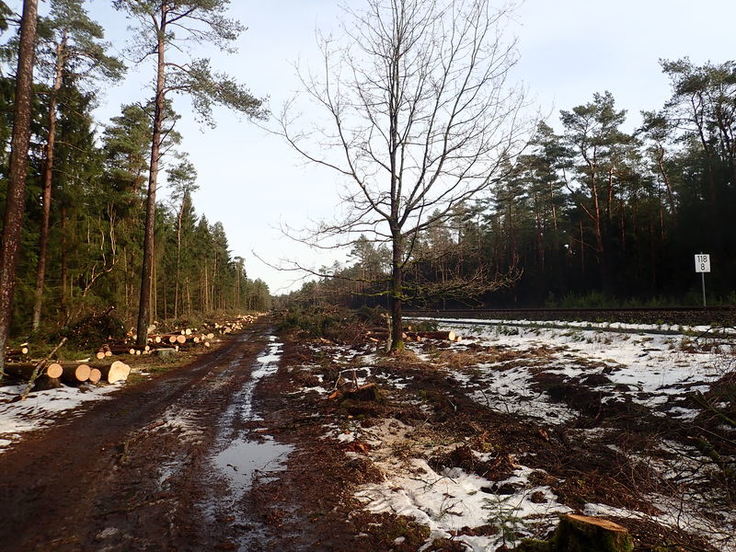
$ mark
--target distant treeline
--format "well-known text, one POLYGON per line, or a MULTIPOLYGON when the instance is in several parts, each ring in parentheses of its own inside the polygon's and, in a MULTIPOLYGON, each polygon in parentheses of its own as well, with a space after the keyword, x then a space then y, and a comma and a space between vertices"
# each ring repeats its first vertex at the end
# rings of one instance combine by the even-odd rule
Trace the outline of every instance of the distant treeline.
MULTIPOLYGON (((490 195, 458 210, 451 225, 430 229, 418 238, 408 273, 409 288, 414 288, 415 304, 437 305, 482 304, 497 306, 561 306, 670 303, 699 304, 700 280, 694 269, 694 254, 710 253, 713 271, 707 279, 711 301, 736 302, 736 75, 736 61, 696 66, 686 59, 662 62, 662 69, 671 82, 672 96, 659 110, 642 113, 642 125, 633 132, 625 132, 627 112, 617 107, 611 93, 594 94, 592 100, 561 113, 553 126, 541 122, 524 153, 519 158, 502 160, 505 166, 490 195), (473 276, 481 272, 512 278, 513 284, 491 292, 472 288, 473 276), (454 293, 434 297, 430 291, 437 282, 450 282, 462 276, 466 283, 454 293)), ((354 263, 340 272, 343 278, 309 283, 296 296, 307 302, 326 299, 354 305, 383 304, 388 254, 384 246, 365 237, 357 243, 353 253, 354 263)))

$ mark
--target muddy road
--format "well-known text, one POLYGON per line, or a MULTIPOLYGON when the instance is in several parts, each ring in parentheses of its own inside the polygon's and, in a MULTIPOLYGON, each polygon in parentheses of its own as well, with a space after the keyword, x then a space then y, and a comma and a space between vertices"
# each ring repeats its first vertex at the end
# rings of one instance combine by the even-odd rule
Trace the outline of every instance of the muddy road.
POLYGON ((177 368, 158 378, 120 390, 109 400, 94 403, 60 419, 52 428, 34 433, 0 456, 0 548, 5 551, 56 550, 170 550, 247 549, 247 539, 258 538, 258 524, 244 499, 254 478, 278 467, 291 448, 278 443, 257 427, 260 419, 253 397, 258 380, 276 372, 280 347, 267 322, 259 322, 218 350, 185 367, 177 368))

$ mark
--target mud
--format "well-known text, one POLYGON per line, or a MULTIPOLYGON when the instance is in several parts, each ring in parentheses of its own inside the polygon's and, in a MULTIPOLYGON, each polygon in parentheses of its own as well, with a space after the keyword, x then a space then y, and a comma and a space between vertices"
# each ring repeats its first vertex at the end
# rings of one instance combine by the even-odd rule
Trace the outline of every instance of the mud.
POLYGON ((241 426, 244 420, 226 413, 249 388, 256 359, 267 345, 268 324, 260 323, 230 341, 219 350, 188 365, 151 380, 128 387, 115 394, 113 400, 92 404, 80 415, 59 421, 49 429, 35 432, 0 456, 0 547, 4 550, 192 550, 213 549, 230 542, 234 528, 226 523, 207 523, 202 506, 209 503, 212 495, 229 496, 226 478, 213 467, 212 457, 227 426, 241 426))

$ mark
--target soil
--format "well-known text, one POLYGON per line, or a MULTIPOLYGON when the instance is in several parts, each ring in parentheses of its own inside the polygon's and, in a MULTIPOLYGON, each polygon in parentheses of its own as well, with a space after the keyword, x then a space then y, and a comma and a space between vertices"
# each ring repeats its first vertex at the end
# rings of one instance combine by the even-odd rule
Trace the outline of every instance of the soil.
POLYGON ((154 379, 127 386, 108 400, 78 409, 73 417, 62 418, 51 428, 34 432, 0 456, 0 550, 204 550, 227 546, 234 527, 227 523, 207 523, 203 517, 203 508, 223 484, 213 473, 211 459, 221 417, 238 392, 247 384, 255 358, 267 343, 267 324, 260 322, 222 347, 186 366, 175 369, 154 379), (165 421, 167 412, 171 407, 186 412, 188 425, 199 430, 193 440, 165 421))
MULTIPOLYGON (((339 428, 349 423, 371 428, 390 420, 422 428, 429 441, 465 444, 424 453, 431 466, 460 468, 498 482, 512 474, 517 457, 534 470, 540 484, 549 485, 562 502, 572 507, 605 498, 610 505, 648 511, 641 498, 655 483, 646 472, 603 443, 582 445, 574 437, 575 426, 557 430, 482 407, 468 398, 446 374, 409 355, 378 360, 372 376, 389 375, 407 382, 401 389, 379 383, 379 396, 329 398, 321 391, 304 392, 304 387, 331 386, 346 366, 336 365, 328 344, 292 335, 277 338, 284 343, 280 360, 270 373, 261 371, 258 358, 274 348, 273 327, 263 319, 215 351, 185 366, 128 386, 108 400, 79 409, 50 428, 34 432, 0 456, 0 549, 5 551, 56 550, 187 550, 403 552, 417 551, 426 544, 430 530, 402 516, 366 513, 354 495, 357 486, 382 480, 382 475, 366 454, 372 446, 363 441, 342 442, 324 438, 326 425, 339 428), (264 454, 265 464, 252 467, 239 461, 250 454, 264 454), (470 450, 496 453, 480 462, 470 450), (285 458, 285 470, 279 471, 277 458, 285 458)), ((597 379, 574 385, 540 375, 533 384, 560 402, 576 403, 582 412, 577 427, 605 426, 621 451, 647 448, 647 432, 637 432, 634 420, 642 421, 632 405, 602 405, 597 379)), ((639 521, 614 519, 634 534, 639 552, 659 550, 717 550, 700 538, 639 521)), ((461 550, 457 542, 440 538, 425 550, 442 551, 461 550)), ((411 444, 397 443, 392 454, 412 456, 411 444)), ((464 534, 492 534, 496 527, 465 529, 464 534)), ((510 355, 507 350, 476 350, 477 355, 510 355)), ((360 344, 366 354, 375 352, 375 344, 360 344)), ((442 362, 462 364, 462 358, 447 356, 442 362)))

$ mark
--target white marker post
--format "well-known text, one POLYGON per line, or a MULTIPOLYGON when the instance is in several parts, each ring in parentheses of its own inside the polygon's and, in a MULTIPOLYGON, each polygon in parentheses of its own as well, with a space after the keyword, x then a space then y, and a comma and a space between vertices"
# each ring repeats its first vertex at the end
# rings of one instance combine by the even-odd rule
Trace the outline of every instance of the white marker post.
POLYGON ((703 305, 705 307, 707 307, 706 297, 705 278, 705 273, 711 273, 710 258, 709 254, 695 254, 695 269, 696 273, 701 273, 702 283, 703 305))

